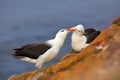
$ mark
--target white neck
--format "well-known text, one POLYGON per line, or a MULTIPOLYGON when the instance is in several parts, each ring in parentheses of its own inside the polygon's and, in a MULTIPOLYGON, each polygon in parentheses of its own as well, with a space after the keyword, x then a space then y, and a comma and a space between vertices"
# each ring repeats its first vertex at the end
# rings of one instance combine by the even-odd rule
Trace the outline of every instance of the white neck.
POLYGON ((66 38, 67 37, 55 37, 54 39, 46 41, 48 42, 46 43, 53 45, 51 46, 58 47, 60 49, 63 45, 66 38))
POLYGON ((54 45, 57 47, 61 48, 63 45, 65 41, 66 37, 67 36, 63 37, 55 37, 54 41, 54 45))
POLYGON ((73 32, 72 36, 71 40, 72 38, 72 43, 71 43, 73 50, 78 51, 78 52, 83 48, 86 43, 87 40, 85 36, 81 34, 79 34, 75 32, 73 32))
POLYGON ((82 37, 83 36, 82 32, 81 34, 77 32, 73 32, 72 36, 77 37, 82 37))

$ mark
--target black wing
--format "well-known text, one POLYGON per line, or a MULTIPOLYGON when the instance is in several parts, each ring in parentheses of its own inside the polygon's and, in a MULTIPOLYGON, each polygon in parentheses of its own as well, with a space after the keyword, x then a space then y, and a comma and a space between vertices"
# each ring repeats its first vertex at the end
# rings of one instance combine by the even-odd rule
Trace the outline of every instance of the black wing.
POLYGON ((13 57, 17 57, 22 56, 20 57, 24 56, 22 57, 27 57, 35 59, 37 59, 39 56, 40 55, 44 54, 47 50, 51 48, 51 45, 50 45, 46 43, 35 43, 37 44, 32 44, 26 45, 20 48, 14 49, 15 50, 16 50, 14 54, 12 54, 13 57))
POLYGON ((87 38, 87 43, 89 43, 93 41, 100 33, 100 31, 97 31, 90 34, 86 34, 88 35, 84 34, 87 38))
POLYGON ((83 34, 87 35, 90 34, 94 32, 95 32, 97 31, 93 28, 87 28, 89 29, 85 29, 85 33, 83 34))

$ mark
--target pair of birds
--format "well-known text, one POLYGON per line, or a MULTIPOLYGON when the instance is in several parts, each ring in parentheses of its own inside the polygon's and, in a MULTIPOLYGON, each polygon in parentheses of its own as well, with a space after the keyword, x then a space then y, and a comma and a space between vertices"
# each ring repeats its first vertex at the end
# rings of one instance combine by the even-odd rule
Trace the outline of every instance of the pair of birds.
POLYGON ((30 44, 23 46, 24 47, 14 49, 15 51, 15 53, 11 55, 16 59, 18 59, 29 62, 37 64, 35 66, 39 68, 41 68, 44 63, 49 61, 56 57, 64 43, 65 40, 69 32, 73 31, 72 38, 71 36, 72 41, 71 45, 73 50, 77 52, 78 52, 82 51, 80 50, 88 46, 90 42, 96 38, 100 33, 100 31, 96 31, 95 29, 91 28, 85 30, 83 26, 83 25, 80 24, 78 25, 77 26, 66 29, 62 29, 58 31, 54 39, 49 40, 43 43, 38 43, 30 44))

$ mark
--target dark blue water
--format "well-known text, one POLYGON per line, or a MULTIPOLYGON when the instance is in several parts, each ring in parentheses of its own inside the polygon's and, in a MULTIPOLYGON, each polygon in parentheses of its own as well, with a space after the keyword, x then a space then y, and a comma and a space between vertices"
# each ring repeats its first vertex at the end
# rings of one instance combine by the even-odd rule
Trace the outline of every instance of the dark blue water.
MULTIPOLYGON (((105 0, 58 0, 60 1, 54 0, 51 1, 49 0, 5 0, 0 0, 0 80, 6 80, 9 76, 13 74, 17 74, 25 72, 34 70, 36 69, 34 65, 34 64, 29 63, 22 61, 16 60, 11 57, 11 55, 13 52, 13 48, 19 47, 25 44, 37 42, 42 42, 47 40, 53 38, 58 30, 62 28, 67 28, 73 26, 74 26, 80 23, 84 25, 85 27, 86 28, 91 27, 95 28, 99 30, 102 30, 111 24, 112 20, 117 16, 120 16, 120 9, 119 11, 120 0, 109 0, 111 1, 105 0)), ((63 47, 60 52, 59 56, 50 62, 44 65, 49 65, 54 63, 58 61, 60 58, 62 56, 69 52, 71 48, 70 43, 70 38, 71 34, 69 35, 68 35, 67 39, 63 47)))

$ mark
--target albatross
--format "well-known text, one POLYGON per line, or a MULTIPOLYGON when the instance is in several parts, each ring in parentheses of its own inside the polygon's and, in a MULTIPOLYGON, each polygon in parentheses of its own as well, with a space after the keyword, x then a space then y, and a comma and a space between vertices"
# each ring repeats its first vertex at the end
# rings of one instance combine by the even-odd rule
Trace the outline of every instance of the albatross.
POLYGON ((56 57, 58 54, 60 50, 63 45, 68 33, 71 31, 68 29, 62 29, 58 31, 54 39, 49 40, 45 42, 31 44, 25 45, 20 48, 13 49, 16 50, 14 51, 16 52, 11 55, 16 59, 18 59, 29 62, 37 64, 35 66, 39 68, 41 68, 44 63, 49 61, 56 57))
POLYGON ((69 28, 72 32, 73 30, 73 33, 71 39, 72 43, 71 44, 73 50, 77 52, 81 52, 80 51, 88 46, 90 42, 92 42, 100 33, 100 31, 96 31, 95 29, 91 28, 85 30, 83 25, 81 24, 78 25, 74 27, 69 28))

